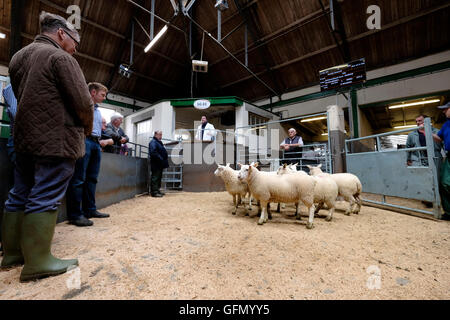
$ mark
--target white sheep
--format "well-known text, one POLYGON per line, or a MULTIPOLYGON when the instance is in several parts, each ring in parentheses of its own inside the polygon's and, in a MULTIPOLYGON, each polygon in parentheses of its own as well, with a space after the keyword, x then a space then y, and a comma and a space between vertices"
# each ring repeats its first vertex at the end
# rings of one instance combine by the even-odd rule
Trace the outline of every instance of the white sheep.
POLYGON ((361 200, 360 196, 362 191, 362 185, 358 177, 353 174, 349 173, 339 173, 333 174, 323 173, 321 169, 321 163, 316 167, 312 166, 308 166, 311 176, 329 176, 335 181, 338 186, 338 195, 343 197, 347 201, 349 202, 349 206, 345 213, 346 215, 350 215, 352 212, 356 214, 360 213, 361 205, 361 200), (354 208, 356 205, 356 209, 354 208))
MULTIPOLYGON (((253 162, 249 165, 245 165, 245 164, 238 163, 238 167, 239 165, 241 169, 239 170, 242 171, 248 169, 249 166, 255 166, 255 162, 253 162)), ((270 203, 268 203, 266 207, 266 209, 268 213, 268 219, 271 220, 272 218, 272 214, 270 208, 270 203)), ((257 200, 257 202, 258 210, 257 215, 260 216, 262 211, 261 205, 259 200, 257 200)), ((250 211, 251 209, 251 202, 253 197, 251 194, 250 190, 249 189, 250 205, 250 211)))
MULTIPOLYGON (((237 210, 238 205, 241 204, 241 200, 245 198, 249 191, 247 183, 239 180, 238 177, 239 171, 231 168, 229 162, 226 166, 218 165, 218 168, 215 170, 214 174, 222 179, 225 183, 225 187, 229 194, 233 196, 233 200, 234 208, 231 214, 235 215, 237 210)), ((247 214, 249 209, 251 211, 251 197, 250 195, 249 203, 248 207, 244 204, 245 209, 247 214)))
MULTIPOLYGON (((239 179, 247 182, 250 191, 253 197, 261 202, 262 212, 258 224, 261 225, 268 220, 266 212, 267 203, 274 202, 297 203, 303 202, 308 209, 309 213, 309 219, 306 226, 309 230, 313 227, 314 211, 314 195, 315 179, 309 176, 296 173, 282 175, 278 175, 260 171, 256 169, 256 165, 241 168, 239 175, 239 179)), ((296 216, 300 221, 300 211, 297 205, 296 216)))
MULTIPOLYGON (((329 210, 328 216, 326 217, 326 221, 331 221, 335 210, 335 205, 336 199, 338 195, 338 187, 335 181, 331 177, 324 175, 317 176, 312 176, 316 181, 314 192, 314 203, 318 205, 315 210, 317 214, 322 207, 325 202, 329 210)), ((284 165, 278 169, 277 174, 284 174, 299 173, 302 175, 308 175, 303 171, 296 171, 296 167, 284 165)))

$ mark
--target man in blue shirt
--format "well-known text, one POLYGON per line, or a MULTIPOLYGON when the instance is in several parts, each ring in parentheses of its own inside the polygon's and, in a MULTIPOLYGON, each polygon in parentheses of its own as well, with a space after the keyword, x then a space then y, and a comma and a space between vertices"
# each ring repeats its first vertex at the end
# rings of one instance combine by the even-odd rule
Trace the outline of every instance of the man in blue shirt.
POLYGON ((446 153, 446 157, 441 167, 440 174, 440 184, 439 188, 441 196, 442 206, 445 212, 442 217, 443 220, 450 220, 450 163, 449 159, 450 153, 450 102, 437 108, 442 109, 447 119, 440 131, 436 134, 432 134, 434 139, 439 142, 444 141, 444 149, 446 153))
POLYGON ((2 93, 4 98, 4 100, 7 106, 7 112, 8 116, 10 119, 10 137, 8 138, 7 147, 7 152, 10 159, 12 163, 15 163, 15 155, 13 137, 13 131, 14 119, 17 112, 17 100, 12 89, 12 87, 10 83, 9 85, 4 88, 2 93))
POLYGON ((88 84, 89 91, 94 104, 94 117, 92 133, 85 138, 85 153, 84 157, 77 160, 74 174, 71 180, 66 194, 67 208, 67 212, 69 223, 79 226, 92 226, 93 222, 88 218, 108 218, 109 214, 99 213, 96 208, 95 195, 97 180, 100 169, 101 155, 101 148, 100 141, 102 134, 102 117, 97 104, 104 102, 108 90, 103 84, 93 82, 88 84))

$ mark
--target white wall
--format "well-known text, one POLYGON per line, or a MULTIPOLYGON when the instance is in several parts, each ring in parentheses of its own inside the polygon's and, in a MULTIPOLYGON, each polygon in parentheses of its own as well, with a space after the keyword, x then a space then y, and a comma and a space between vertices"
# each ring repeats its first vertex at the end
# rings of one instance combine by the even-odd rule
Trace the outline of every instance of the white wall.
POLYGON ((450 70, 445 71, 437 72, 430 74, 416 77, 372 87, 366 89, 358 90, 357 94, 358 100, 358 104, 360 105, 395 99, 432 93, 442 91, 450 90, 450 70))
MULTIPOLYGON (((174 108, 171 106, 170 101, 165 101, 157 104, 153 106, 143 109, 124 117, 124 130, 130 139, 131 142, 135 142, 135 130, 134 126, 133 119, 151 110, 154 110, 154 116, 150 119, 152 119, 152 131, 161 130, 163 131, 163 139, 173 139, 173 134, 175 127, 175 117, 174 108)), ((149 120, 147 119, 141 119, 140 121, 149 120)), ((153 133, 150 134, 153 136, 153 133)))

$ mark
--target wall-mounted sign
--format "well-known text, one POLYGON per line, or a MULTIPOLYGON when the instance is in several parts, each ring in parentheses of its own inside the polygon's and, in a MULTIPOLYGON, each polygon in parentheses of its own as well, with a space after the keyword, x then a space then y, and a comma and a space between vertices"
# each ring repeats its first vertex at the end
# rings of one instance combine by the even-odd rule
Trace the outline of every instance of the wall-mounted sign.
POLYGON ((366 81, 366 66, 364 58, 358 60, 350 62, 345 64, 320 71, 320 83, 321 91, 331 90, 334 89, 339 89, 362 83, 366 81))
POLYGON ((210 101, 206 100, 196 100, 194 103, 194 107, 201 110, 209 108, 211 104, 210 101))

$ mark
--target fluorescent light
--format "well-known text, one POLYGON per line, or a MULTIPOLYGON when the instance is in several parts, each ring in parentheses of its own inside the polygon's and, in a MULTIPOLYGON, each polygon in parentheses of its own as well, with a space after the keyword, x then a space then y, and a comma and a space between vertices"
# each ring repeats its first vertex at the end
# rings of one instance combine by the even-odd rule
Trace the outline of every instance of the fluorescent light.
POLYGON ((417 125, 404 125, 402 126, 395 126, 394 129, 399 129, 406 128, 417 127, 417 125))
POLYGON ((147 46, 144 50, 145 53, 147 53, 150 49, 159 39, 163 34, 167 31, 168 27, 169 26, 165 25, 147 46))
POLYGON ((310 118, 302 119, 301 122, 307 122, 316 121, 326 119, 328 118, 325 116, 320 116, 322 117, 318 117, 310 118))
POLYGON ((328 133, 323 133, 320 135, 324 136, 328 136, 328 133))
POLYGON ((422 101, 410 103, 402 104, 391 106, 390 105, 389 109, 393 109, 406 107, 419 105, 428 104, 439 102, 440 102, 440 99, 431 99, 433 100, 422 101))
POLYGON ((2 33, 0 33, 0 39, 5 39, 6 38, 6 34, 2 33))
POLYGON ((250 128, 249 131, 254 130, 260 129, 264 129, 268 127, 264 125, 265 126, 261 126, 250 128))

